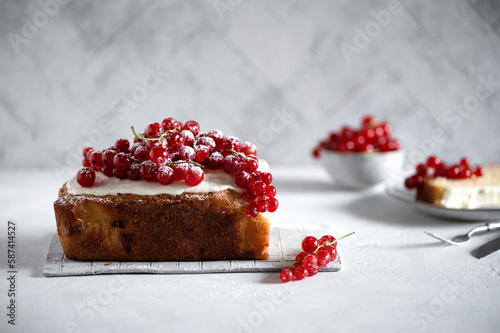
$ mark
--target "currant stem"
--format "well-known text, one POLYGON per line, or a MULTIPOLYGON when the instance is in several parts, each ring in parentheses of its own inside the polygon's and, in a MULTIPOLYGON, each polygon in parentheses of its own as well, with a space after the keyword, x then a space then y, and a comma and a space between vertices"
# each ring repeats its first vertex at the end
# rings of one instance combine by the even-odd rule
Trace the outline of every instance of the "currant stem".
POLYGON ((225 150, 221 150, 218 152, 228 152, 235 156, 241 157, 245 159, 245 161, 248 157, 244 154, 234 151, 236 150, 231 149, 227 149, 225 150))
POLYGON ((167 130, 160 135, 159 137, 155 138, 147 138, 139 136, 135 131, 134 127, 132 126, 131 128, 135 137, 140 139, 143 140, 147 140, 152 141, 157 140, 161 140, 165 134, 172 132, 177 132, 176 128, 175 128, 172 130, 167 130))
POLYGON ((324 246, 328 246, 333 244, 339 241, 340 240, 352 235, 356 233, 354 232, 348 233, 350 234, 345 235, 338 239, 336 239, 332 241, 319 246, 317 248, 314 252, 313 254, 315 254, 324 246))
MULTIPOLYGON (((315 255, 322 247, 331 245, 342 239, 343 239, 352 235, 356 233, 355 232, 351 232, 351 233, 345 235, 340 238, 327 243, 325 243, 319 246, 317 246, 317 248, 312 255, 315 255)), ((302 260, 294 262, 293 264, 289 266, 284 268, 284 270, 289 269, 301 263, 305 259, 302 259, 302 260)))
POLYGON ((196 162, 192 161, 177 161, 173 162, 166 162, 162 165, 167 165, 184 164, 193 164, 200 167, 200 168, 204 168, 204 166, 196 162))
POLYGON ((133 126, 131 128, 135 137, 140 139, 143 140, 150 140, 148 141, 161 140, 163 135, 163 133, 160 137, 156 138, 147 138, 139 136, 135 131, 135 130, 133 126))

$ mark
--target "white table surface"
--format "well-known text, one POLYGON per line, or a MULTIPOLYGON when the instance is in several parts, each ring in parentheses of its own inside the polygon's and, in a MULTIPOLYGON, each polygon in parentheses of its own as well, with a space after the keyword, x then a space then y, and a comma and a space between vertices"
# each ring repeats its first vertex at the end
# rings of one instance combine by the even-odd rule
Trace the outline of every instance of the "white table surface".
POLYGON ((454 223, 422 215, 400 202, 387 196, 380 187, 366 191, 347 191, 336 188, 321 168, 277 168, 273 169, 280 205, 272 220, 275 226, 304 224, 329 226, 330 232, 337 237, 355 230, 357 238, 343 240, 338 246, 342 259, 342 271, 332 273, 322 273, 302 281, 281 284, 277 273, 235 273, 192 275, 150 275, 144 274, 46 278, 41 273, 50 241, 56 229, 52 205, 61 184, 52 171, 0 171, 1 269, 0 332, 167 332, 260 332, 264 331, 313 332, 321 329, 342 332, 498 332, 500 325, 500 251, 478 260, 471 254, 482 244, 500 235, 495 232, 476 237, 469 244, 459 247, 442 245, 422 232, 426 230, 449 236, 465 232, 479 223, 454 223), (10 218, 17 222, 17 308, 15 328, 7 324, 7 282, 6 278, 7 222, 10 218))

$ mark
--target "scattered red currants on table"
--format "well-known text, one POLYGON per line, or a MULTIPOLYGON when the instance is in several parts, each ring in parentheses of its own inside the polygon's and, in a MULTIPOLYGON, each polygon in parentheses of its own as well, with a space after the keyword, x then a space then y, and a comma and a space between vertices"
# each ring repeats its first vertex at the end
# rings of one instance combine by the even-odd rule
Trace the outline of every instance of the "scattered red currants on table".
POLYGON ((161 123, 152 122, 139 134, 131 127, 135 137, 132 146, 127 139, 118 139, 114 145, 101 151, 90 147, 85 147, 82 152, 83 156, 82 164, 84 168, 78 171, 76 178, 78 183, 84 187, 92 187, 96 178, 95 172, 100 172, 108 177, 113 177, 121 179, 154 181, 164 185, 168 185, 175 181, 183 181, 189 186, 196 186, 204 180, 205 170, 222 170, 234 177, 236 185, 243 189, 243 196, 249 204, 246 212, 249 217, 256 217, 259 213, 274 212, 278 207, 278 201, 275 197, 276 189, 272 184, 273 177, 271 173, 258 170, 259 162, 255 145, 250 142, 242 142, 236 137, 226 135, 216 129, 206 133, 200 131, 200 125, 195 121, 190 120, 183 124, 172 117, 164 119, 161 123))
POLYGON ((321 267, 326 267, 331 262, 335 260, 337 256, 337 243, 338 241, 354 234, 354 231, 338 239, 330 235, 325 235, 318 239, 313 236, 308 236, 304 238, 301 245, 303 250, 303 252, 298 253, 293 264, 283 269, 280 274, 280 278, 282 282, 288 282, 295 278, 295 280, 301 280, 307 277, 316 275, 321 267))
POLYGON ((362 153, 379 152, 387 152, 401 149, 401 143, 392 137, 392 127, 388 122, 378 121, 373 115, 367 115, 362 118, 361 124, 359 129, 351 128, 347 126, 343 126, 339 132, 331 132, 327 138, 323 140, 313 149, 313 158, 319 158, 322 149, 340 152, 358 152, 362 153))
POLYGON ((425 176, 426 177, 443 177, 449 179, 465 179, 473 177, 481 177, 483 174, 483 169, 479 166, 472 166, 468 158, 462 158, 459 163, 452 165, 448 165, 435 156, 429 156, 425 163, 421 163, 416 166, 415 174, 405 179, 405 187, 409 189, 420 188, 423 186, 425 176))

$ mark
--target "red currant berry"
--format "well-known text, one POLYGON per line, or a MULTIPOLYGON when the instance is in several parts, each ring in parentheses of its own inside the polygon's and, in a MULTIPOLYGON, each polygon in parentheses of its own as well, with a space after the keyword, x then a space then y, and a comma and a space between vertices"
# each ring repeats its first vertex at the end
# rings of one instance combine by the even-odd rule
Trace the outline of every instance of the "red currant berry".
POLYGON ((446 176, 451 179, 457 179, 459 177, 460 169, 458 166, 450 166, 452 167, 448 168, 446 176))
POLYGON ((253 218, 257 217, 258 214, 257 203, 256 201, 252 201, 247 208, 246 213, 249 217, 253 218))
POLYGON ((91 167, 91 163, 87 158, 83 158, 82 162, 82 166, 85 167, 91 167))
POLYGON ((191 131, 196 137, 199 134, 200 130, 200 126, 196 121, 190 120, 183 125, 183 130, 187 130, 191 131))
POLYGON ((211 148, 217 148, 215 149, 220 150, 222 146, 222 142, 224 138, 224 135, 222 131, 214 129, 214 130, 211 131, 207 133, 207 137, 211 138, 214 142, 214 146, 211 148))
POLYGON ((296 262, 300 262, 300 261, 304 260, 305 257, 309 255, 307 252, 300 252, 300 253, 296 255, 295 260, 296 262))
POLYGON ((257 209, 259 213, 263 213, 267 211, 268 210, 268 206, 267 202, 263 200, 259 200, 257 205, 257 209))
POLYGON ((316 264, 316 266, 314 266, 310 269, 308 269, 308 274, 309 272, 308 276, 313 276, 317 274, 319 270, 319 268, 316 264))
POLYGON ((318 240, 313 236, 308 236, 304 238, 301 245, 303 250, 308 253, 314 253, 314 252, 317 248, 318 244, 318 240))
POLYGON ((116 169, 113 169, 112 173, 115 178, 122 179, 126 179, 127 177, 127 172, 126 170, 118 169, 114 168, 116 169))
POLYGON ((318 240, 318 244, 321 245, 332 243, 332 244, 329 245, 336 247, 337 246, 337 242, 333 242, 337 239, 331 235, 324 235, 318 240))
POLYGON ((140 161, 144 161, 149 160, 150 156, 149 157, 150 151, 150 150, 147 146, 143 145, 136 148, 133 155, 135 159, 139 160, 140 161))
MULTIPOLYGON (((257 197, 257 195, 253 190, 253 188, 248 188, 244 190, 243 195, 246 201, 250 202, 254 201, 257 197)), ((269 204, 268 205, 269 207, 269 204)))
POLYGON ((423 177, 419 175, 413 175, 405 180, 405 186, 409 189, 418 188, 423 181, 423 177))
POLYGON ((237 152, 240 150, 240 141, 237 137, 231 136, 225 136, 222 142, 222 149, 225 150, 233 150, 237 152))
POLYGON ((115 151, 110 149, 106 149, 103 153, 102 158, 102 164, 106 166, 113 166, 113 164, 114 156, 118 153, 115 151))
POLYGON ((236 174, 235 180, 236 184, 241 188, 245 188, 244 189, 248 187, 254 182, 254 178, 248 173, 244 171, 242 171, 242 172, 237 175, 236 174))
POLYGON ((115 147, 117 148, 118 152, 126 152, 129 150, 130 146, 130 144, 128 140, 123 138, 119 139, 115 142, 115 147))
POLYGON ((340 141, 343 142, 347 141, 352 139, 354 135, 354 131, 349 127, 347 126, 343 126, 340 132, 340 141))
POLYGON ((176 164, 172 165, 172 168, 174 172, 173 176, 173 180, 176 181, 185 180, 188 171, 188 167, 189 168, 187 163, 182 163, 180 164, 176 164))
POLYGON ((376 120, 374 116, 372 115, 366 115, 362 118, 361 123, 362 127, 365 128, 369 128, 375 126, 376 122, 376 120))
POLYGON ((182 132, 181 130, 181 134, 184 138, 184 145, 188 146, 192 146, 194 142, 195 138, 195 137, 191 131, 187 130, 183 130, 182 132))
POLYGON ((334 248, 331 246, 326 246, 325 249, 330 255, 330 261, 334 261, 335 260, 337 256, 337 252, 336 248, 334 248))
POLYGON ((158 168, 156 164, 151 161, 145 161, 140 164, 140 168, 139 171, 142 178, 146 180, 152 180, 156 179, 156 175, 157 171, 158 168))
POLYGON ((158 140, 150 140, 146 141, 146 144, 147 148, 151 149, 156 146, 165 146, 161 143, 164 143, 164 139, 160 140, 162 141, 158 140))
POLYGON ((288 282, 293 279, 293 274, 291 270, 289 269, 283 269, 280 273, 280 278, 282 282, 288 282))
POLYGON ((207 168, 215 170, 218 169, 222 168, 224 158, 222 154, 218 152, 213 152, 208 158, 205 165, 206 165, 207 168))
POLYGON ((184 145, 184 136, 178 132, 170 132, 166 134, 167 146, 170 152, 178 152, 184 145))
POLYGON ((231 155, 227 155, 224 159, 223 165, 223 169, 229 174, 231 175, 235 175, 239 174, 242 170, 242 169, 241 165, 237 156, 231 155))
POLYGON ((461 159, 459 164, 462 166, 467 167, 467 168, 470 167, 470 160, 467 158, 465 157, 461 159))
POLYGON ((464 179, 469 178, 472 174, 472 172, 468 169, 461 169, 459 173, 459 176, 457 176, 461 179, 464 179))
POLYGON ((243 170, 249 173, 252 173, 256 171, 258 167, 259 164, 257 160, 249 158, 247 158, 242 162, 242 166, 243 170))
POLYGON ((266 185, 270 185, 272 182, 273 178, 271 174, 272 173, 266 172, 262 172, 260 176, 260 178, 266 185))
POLYGON ((199 145, 194 147, 195 156, 194 159, 197 163, 201 163, 205 162, 208 158, 210 154, 210 150, 208 146, 203 145, 199 145))
POLYGON ((203 136, 205 137, 200 137, 195 140, 194 145, 194 146, 203 145, 209 147, 211 153, 216 148, 216 144, 213 138, 208 136, 203 136))
POLYGON ((330 261, 330 255, 328 251, 321 249, 315 254, 317 261, 319 267, 325 267, 330 261))
POLYGON ((151 149, 149 154, 150 160, 156 164, 160 165, 165 163, 167 160, 169 156, 167 149, 163 147, 159 146, 156 146, 151 149))
POLYGON ((267 198, 271 198, 275 196, 276 194, 276 188, 274 186, 270 185, 267 185, 265 191, 265 195, 267 198))
POLYGON ((165 185, 169 185, 173 180, 173 176, 174 172, 172 168, 171 167, 166 165, 161 165, 163 166, 158 167, 156 174, 156 179, 160 184, 165 185))
POLYGON ((263 182, 261 181, 256 181, 253 185, 252 187, 255 194, 260 197, 261 196, 265 194, 266 186, 267 185, 263 182))
POLYGON ((164 130, 164 131, 177 129, 175 130, 181 130, 181 126, 179 122, 175 119, 171 117, 164 119, 161 124, 164 130))
POLYGON ((113 159, 113 164, 116 170, 117 169, 125 171, 129 168, 131 164, 131 160, 130 156, 125 153, 121 152, 121 153, 116 154, 113 159))
POLYGON ((474 175, 478 177, 484 176, 482 175, 484 174, 482 169, 481 167, 477 167, 474 171, 474 175))
POLYGON ((428 167, 433 168, 437 168, 438 166, 441 162, 438 157, 434 156, 430 156, 427 160, 426 163, 428 167))
POLYGON ((271 213, 276 211, 278 207, 279 203, 277 199, 275 198, 269 198, 268 200, 267 198, 268 207, 268 211, 271 212, 271 213))
POLYGON ((312 154, 314 159, 315 158, 319 158, 320 156, 321 147, 318 147, 314 148, 312 154))
POLYGON ((95 171, 99 171, 102 166, 102 159, 103 153, 99 151, 95 150, 94 150, 90 153, 90 157, 89 161, 91 162, 92 167, 95 171))
POLYGON ((96 175, 93 169, 91 168, 86 167, 81 169, 77 172, 76 179, 79 185, 83 187, 90 187, 94 184, 96 176, 96 175))
POLYGON ((416 173, 418 174, 422 174, 422 175, 427 173, 427 168, 425 164, 421 163, 416 166, 416 173))
POLYGON ((84 149, 83 147, 82 153, 83 157, 89 159, 90 157, 90 152, 92 152, 93 148, 91 147, 85 147, 84 149))
POLYGON ((204 173, 202 169, 200 167, 196 166, 190 165, 185 179, 186 184, 191 186, 195 186, 199 184, 203 181, 204 177, 204 173))
POLYGON ((317 260, 315 256, 310 254, 308 254, 303 260, 303 266, 308 270, 313 269, 316 265, 317 267, 317 260))
POLYGON ((100 171, 106 176, 109 177, 113 177, 113 174, 114 166, 109 166, 103 165, 100 171))
POLYGON ((196 153, 195 155, 195 151, 192 147, 188 146, 184 146, 179 152, 179 156, 180 160, 189 161, 191 161, 195 159, 196 153))
POLYGON ((308 276, 308 274, 309 274, 307 270, 304 266, 299 264, 300 265, 296 266, 293 272, 294 275, 296 280, 301 280, 308 276))
POLYGON ((257 150, 255 145, 253 143, 249 142, 244 142, 240 144, 240 151, 246 155, 248 156, 250 155, 254 156, 257 154, 257 150))
POLYGON ((144 131, 144 135, 149 138, 153 138, 158 137, 165 132, 164 127, 159 123, 155 122, 151 122, 146 128, 144 131))
POLYGON ((127 178, 131 180, 137 180, 141 179, 140 173, 139 168, 140 170, 140 164, 136 163, 133 163, 127 171, 127 178))

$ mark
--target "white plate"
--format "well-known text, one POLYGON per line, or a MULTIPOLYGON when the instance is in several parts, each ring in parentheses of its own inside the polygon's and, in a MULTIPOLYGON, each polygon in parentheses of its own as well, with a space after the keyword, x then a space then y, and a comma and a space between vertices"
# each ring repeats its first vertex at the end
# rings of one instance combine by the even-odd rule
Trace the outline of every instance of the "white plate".
POLYGON ((386 193, 392 197, 407 203, 420 212, 438 217, 460 222, 477 221, 500 220, 500 208, 463 209, 452 209, 443 207, 420 201, 416 201, 415 196, 415 191, 408 191, 403 185, 397 184, 387 185, 386 193))

